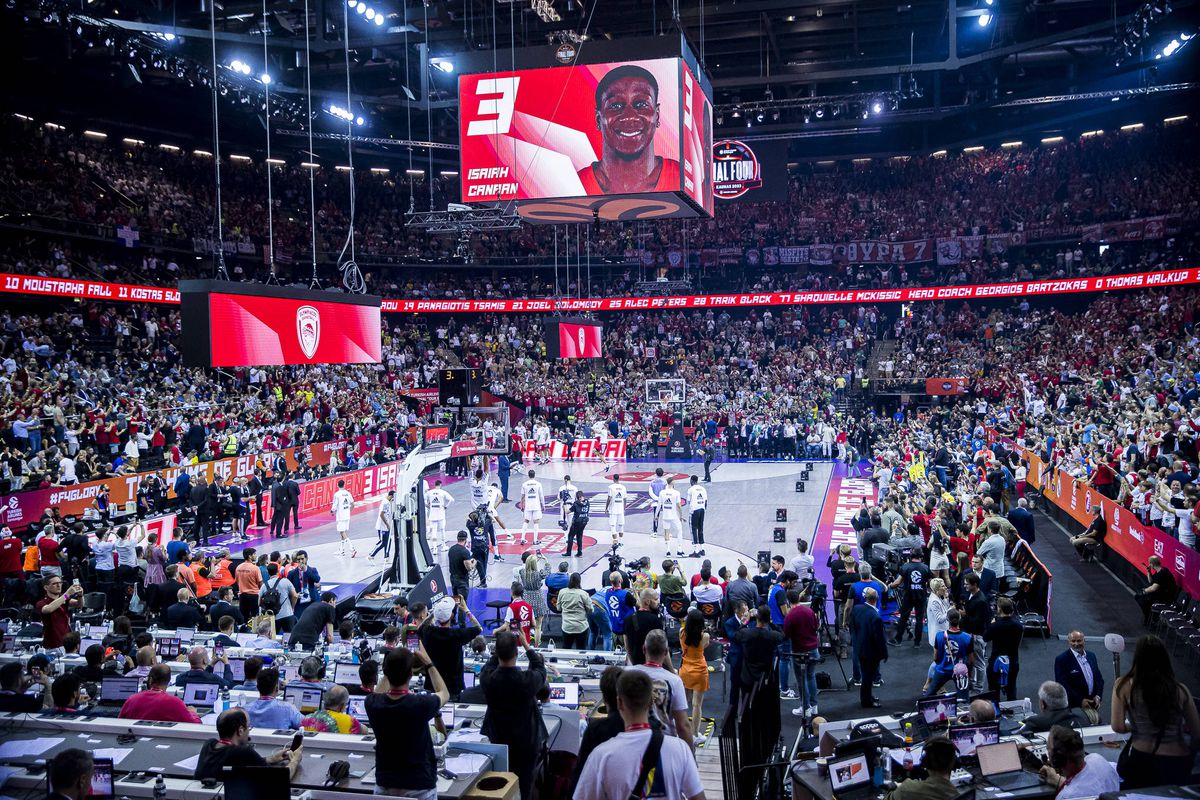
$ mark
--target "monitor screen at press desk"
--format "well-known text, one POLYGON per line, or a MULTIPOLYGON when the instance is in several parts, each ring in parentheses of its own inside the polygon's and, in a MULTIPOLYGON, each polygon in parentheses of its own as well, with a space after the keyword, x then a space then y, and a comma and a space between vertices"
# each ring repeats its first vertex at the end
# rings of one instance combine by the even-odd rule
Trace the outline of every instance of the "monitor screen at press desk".
POLYGON ((354 687, 358 687, 361 683, 359 675, 359 671, 360 665, 347 661, 342 661, 335 664, 333 679, 335 683, 345 686, 354 687))
POLYGON ((957 717, 958 712, 956 696, 952 694, 945 694, 917 700, 917 711, 921 719, 928 725, 934 725, 957 717))
POLYGON ((949 730, 949 736, 951 743, 955 745, 960 757, 974 755, 978 746, 983 745, 995 744, 999 742, 999 724, 994 722, 954 727, 949 730))
POLYGON ((830 762, 829 767, 829 775, 833 792, 843 792, 870 783, 872 779, 872 774, 866 754, 859 754, 843 760, 830 762))
POLYGON ((228 657, 228 662, 230 674, 234 681, 240 683, 245 681, 245 663, 246 659, 243 657, 228 657))
POLYGON ((88 796, 100 800, 114 797, 114 761, 110 758, 93 758, 93 771, 88 796))
POLYGON ((303 714, 312 713, 319 710, 322 703, 323 692, 320 687, 289 686, 285 689, 284 700, 295 707, 303 714))
POLYGON ((348 701, 346 713, 362 722, 367 722, 368 716, 365 708, 366 696, 351 696, 348 701))
POLYGON ((214 707, 220 692, 220 685, 213 683, 188 683, 185 687, 183 697, 185 705, 196 707, 214 707))
POLYGON ((122 702, 139 691, 140 679, 136 677, 118 676, 102 677, 99 700, 109 702, 122 702))
POLYGON ((549 699, 551 703, 570 708, 576 708, 579 704, 579 690, 580 688, 578 683, 549 683, 550 696, 549 699))
POLYGON ((291 664, 282 663, 277 665, 280 677, 285 683, 297 680, 299 679, 299 666, 291 664))

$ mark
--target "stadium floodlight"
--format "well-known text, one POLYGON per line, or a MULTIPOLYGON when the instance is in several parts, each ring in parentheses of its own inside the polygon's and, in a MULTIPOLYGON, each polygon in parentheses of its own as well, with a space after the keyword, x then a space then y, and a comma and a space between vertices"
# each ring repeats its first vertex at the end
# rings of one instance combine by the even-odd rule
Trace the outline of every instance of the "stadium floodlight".
POLYGON ((271 85, 272 79, 269 73, 263 73, 260 77, 260 81, 265 85, 271 85))
POLYGON ((439 70, 448 74, 454 72, 455 68, 454 62, 449 59, 438 57, 430 58, 430 65, 439 70))
POLYGON ((375 9, 371 8, 367 8, 365 15, 368 20, 374 20, 376 15, 375 9))
POLYGON ((363 15, 367 12, 368 8, 364 2, 360 2, 355 10, 358 14, 363 15))
POLYGON ((1051 136, 1049 137, 1045 137, 1041 139, 1041 144, 1054 144, 1059 143, 1063 141, 1063 136, 1051 136))
POLYGON ((358 5, 358 0, 348 0, 348 7, 352 10, 356 10, 358 5))
POLYGON ((365 119, 361 116, 359 116, 355 118, 355 123, 357 126, 361 126, 365 124, 365 119))
POLYGON ((379 12, 375 17, 374 22, 377 27, 383 26, 385 21, 383 13, 379 12))
POLYGON ((1010 149, 1022 147, 1023 141, 1010 141, 1001 143, 1001 147, 1006 149, 1010 149))
POLYGON ((1162 49, 1162 55, 1165 57, 1169 57, 1172 55, 1182 47, 1182 43, 1177 38, 1172 40, 1162 49))
POLYGON ((871 109, 873 113, 878 114, 882 113, 883 109, 883 105, 878 99, 872 103, 871 109))
POLYGON ((993 16, 989 13, 985 12, 978 15, 977 19, 977 23, 979 27, 987 27, 991 23, 993 16))

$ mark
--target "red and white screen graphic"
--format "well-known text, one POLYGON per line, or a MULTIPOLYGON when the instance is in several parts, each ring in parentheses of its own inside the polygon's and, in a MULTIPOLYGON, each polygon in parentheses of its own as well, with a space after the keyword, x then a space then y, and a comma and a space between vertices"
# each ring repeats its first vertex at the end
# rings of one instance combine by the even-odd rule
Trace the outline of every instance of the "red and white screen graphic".
POLYGON ((681 59, 657 59, 642 61, 465 75, 459 81, 462 200, 468 202, 680 191, 683 185, 681 150, 681 59))
POLYGON ((690 68, 685 63, 682 67, 683 191, 710 216, 714 213, 714 198, 712 182, 712 107, 700 84, 694 78, 690 68))
POLYGON ((209 296, 212 367, 321 363, 379 363, 381 356, 381 313, 379 307, 353 304, 259 296, 214 294, 209 296))
POLYGON ((559 358, 598 358, 602 356, 602 340, 603 330, 601 325, 591 325, 571 323, 559 323, 559 358))

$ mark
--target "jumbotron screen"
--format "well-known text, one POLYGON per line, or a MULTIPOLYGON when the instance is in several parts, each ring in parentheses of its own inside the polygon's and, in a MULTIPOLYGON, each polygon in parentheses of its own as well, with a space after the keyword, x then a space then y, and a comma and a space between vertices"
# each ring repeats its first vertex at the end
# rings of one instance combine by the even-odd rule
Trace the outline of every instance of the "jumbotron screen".
POLYGON ((462 198, 466 202, 682 192, 711 215, 711 103, 682 58, 664 58, 641 61, 597 64, 464 75, 459 78, 461 178, 462 198))
POLYGON ((561 317, 556 319, 547 337, 547 345, 548 355, 552 358, 602 358, 603 325, 595 320, 586 318, 561 317), (555 336, 554 325, 557 329, 555 336))
POLYGON ((180 283, 184 361, 188 366, 225 367, 341 363, 379 363, 381 356, 381 298, 375 296, 342 294, 242 283, 214 281, 185 281, 180 283))

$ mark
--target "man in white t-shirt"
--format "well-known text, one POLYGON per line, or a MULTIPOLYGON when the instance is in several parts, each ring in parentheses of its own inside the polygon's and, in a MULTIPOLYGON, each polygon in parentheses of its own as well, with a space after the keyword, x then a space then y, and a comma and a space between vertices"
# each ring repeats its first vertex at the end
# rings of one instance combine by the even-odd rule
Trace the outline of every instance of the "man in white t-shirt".
POLYGON ((690 521, 693 549, 690 557, 701 557, 705 555, 704 544, 704 520, 708 497, 706 488, 700 485, 698 475, 691 475, 686 501, 691 512, 690 521))
MULTIPOLYGON (((340 538, 339 555, 344 556, 348 539, 348 533, 354 501, 350 492, 345 489, 345 480, 339 480, 337 484, 338 488, 333 495, 331 507, 331 513, 335 518, 337 530, 340 538)), ((357 556, 357 550, 351 544, 352 558, 357 556)))
POLYGON ((544 505, 544 498, 542 486, 535 476, 535 471, 531 469, 527 472, 528 479, 521 486, 521 499, 517 502, 523 513, 520 544, 526 544, 527 531, 532 527, 534 546, 539 545, 540 522, 544 505))
POLYGON ((447 510, 454 500, 447 491, 442 488, 442 481, 439 479, 434 481, 434 487, 425 493, 426 523, 427 540, 433 550, 434 560, 440 560, 442 542, 445 532, 447 510))
POLYGON ((551 446, 551 435, 549 426, 545 422, 539 421, 534 429, 535 449, 535 456, 538 463, 548 463, 551 446))
POLYGON ((74 459, 65 453, 60 459, 58 464, 59 470, 59 483, 62 485, 72 485, 77 482, 76 463, 74 459))
POLYGON ((605 506, 605 513, 609 516, 610 528, 614 547, 621 547, 625 523, 625 505, 627 494, 626 487, 620 483, 620 478, 618 474, 614 474, 608 490, 605 506))
POLYGON ((667 477, 665 488, 659 493, 659 516, 664 538, 667 554, 671 554, 671 541, 673 532, 676 537, 677 550, 676 555, 683 556, 680 510, 682 499, 680 494, 674 487, 674 481, 673 477, 667 477))
POLYGON ((617 683, 618 707, 626 729, 615 737, 600 744, 588 755, 582 767, 574 796, 575 800, 626 800, 631 796, 665 798, 669 800, 705 800, 703 785, 693 756, 686 744, 673 737, 664 735, 656 764, 644 787, 636 785, 642 771, 642 762, 651 741, 650 711, 654 695, 652 680, 640 671, 626 670, 617 683))
POLYGON ((650 677, 654 685, 651 711, 662 725, 665 735, 678 737, 692 747, 691 725, 688 716, 688 704, 684 686, 678 675, 662 667, 669 653, 665 633, 661 630, 651 630, 646 636, 643 646, 645 663, 627 666, 626 670, 642 671, 650 677))

